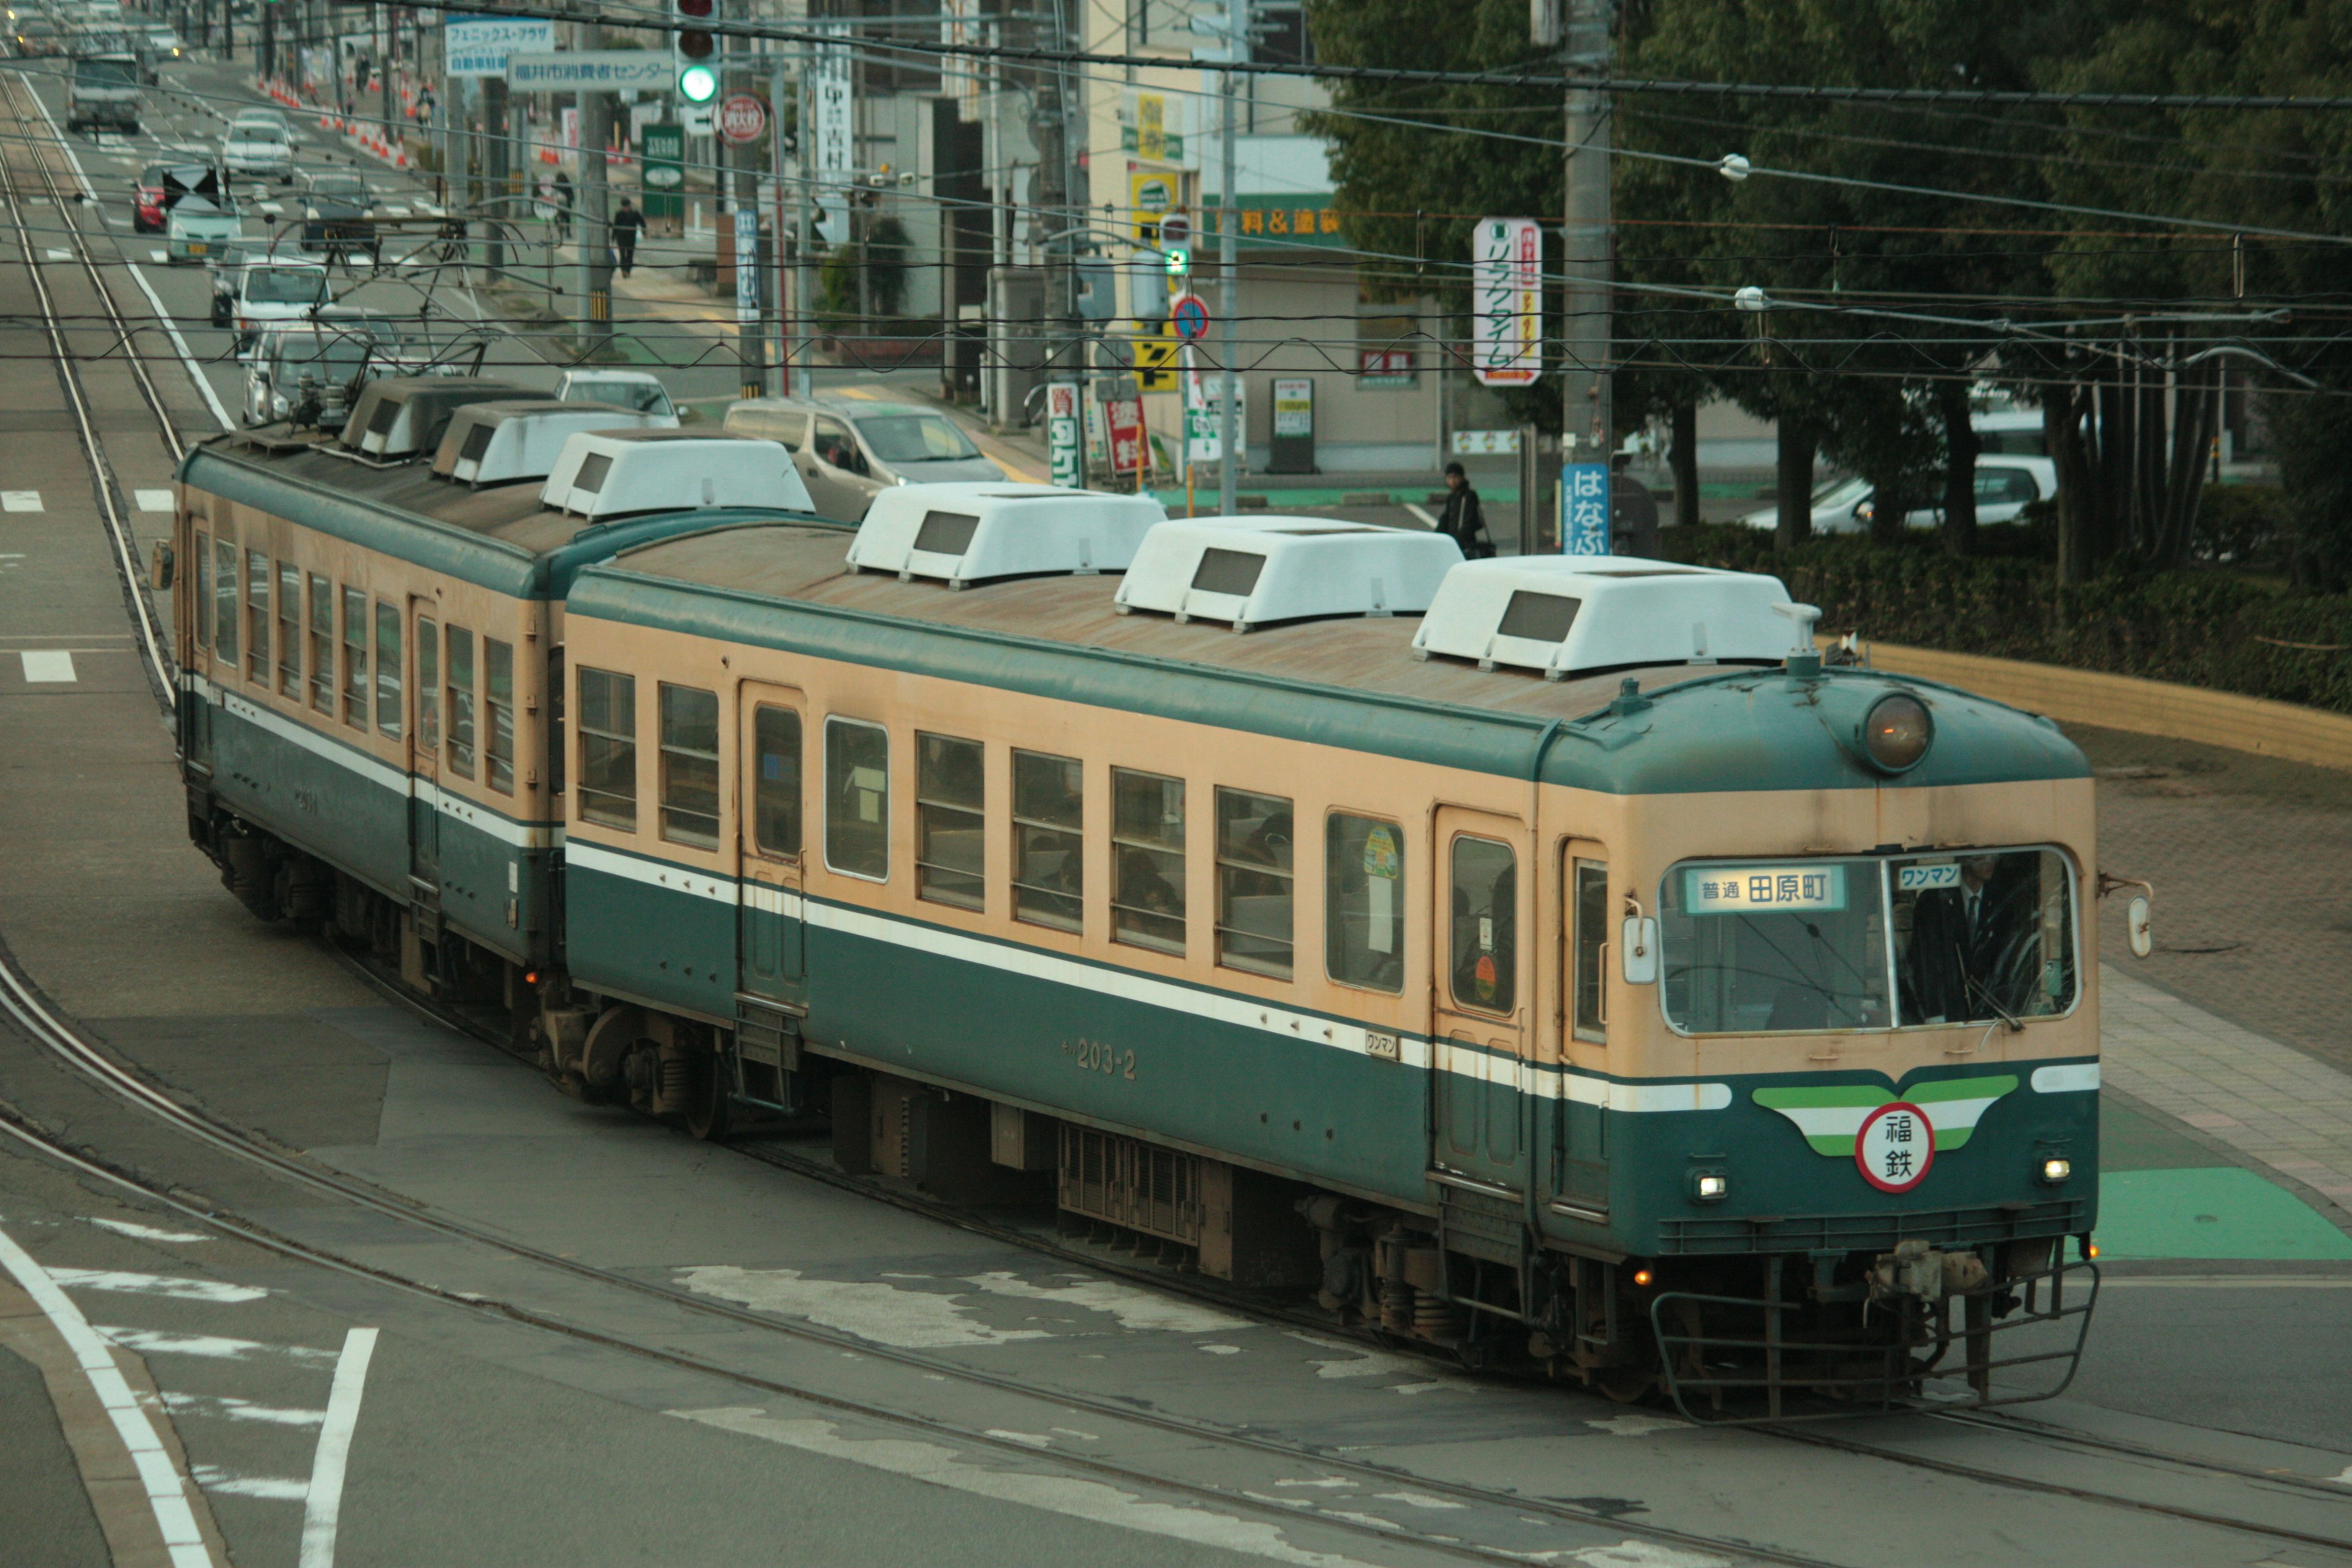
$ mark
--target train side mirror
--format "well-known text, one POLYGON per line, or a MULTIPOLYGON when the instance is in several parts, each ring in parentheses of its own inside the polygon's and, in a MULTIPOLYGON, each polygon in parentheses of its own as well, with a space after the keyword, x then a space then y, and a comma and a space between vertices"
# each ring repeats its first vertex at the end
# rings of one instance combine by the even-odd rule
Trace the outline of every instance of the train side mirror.
POLYGON ((1658 976, 1657 942, 1657 922, 1653 917, 1627 917, 1622 923, 1621 936, 1622 970, 1624 982, 1634 986, 1656 984, 1658 976))
POLYGON ((2126 923, 2129 946, 2135 957, 2147 959, 2153 951, 2150 900, 2146 895, 2133 897, 2126 907, 2126 923))
POLYGON ((157 591, 170 590, 175 583, 175 555, 172 543, 159 540, 153 546, 151 568, 151 579, 157 591))

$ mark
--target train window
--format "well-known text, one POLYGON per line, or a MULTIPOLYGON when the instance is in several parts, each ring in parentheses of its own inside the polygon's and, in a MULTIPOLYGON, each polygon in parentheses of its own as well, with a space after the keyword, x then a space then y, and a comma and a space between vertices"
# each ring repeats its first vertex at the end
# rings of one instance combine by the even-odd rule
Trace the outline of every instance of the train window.
POLYGON ((984 908, 984 808, 983 745, 981 742, 918 733, 918 757, 916 875, 919 898, 975 910, 984 908))
POLYGON ((446 628, 446 756, 451 770, 460 776, 471 779, 475 773, 476 731, 475 720, 475 646, 473 635, 467 628, 451 626, 446 628))
POLYGON ((272 625, 271 602, 272 563, 269 557, 260 551, 247 552, 247 677, 266 689, 271 680, 270 638, 272 625))
POLYGON ((1327 822, 1327 968, 1331 979, 1344 984, 1402 993, 1405 900, 1402 832, 1396 823, 1334 812, 1327 822))
POLYGON ((635 736, 635 677, 580 667, 577 727, 580 738, 578 809, 581 819, 632 833, 636 827, 637 774, 635 736))
POLYGON ((1078 760, 1018 751, 1013 752, 1013 902, 1015 920, 1069 931, 1080 931, 1083 918, 1083 765, 1078 760))
POLYGON ((375 632, 375 709, 377 728, 385 737, 398 739, 402 732, 404 714, 402 632, 400 607, 379 600, 374 606, 375 632))
POLYGON ((1571 1028, 1577 1039, 1605 1041, 1605 955, 1610 919, 1607 864, 1579 858, 1571 861, 1570 879, 1571 951, 1573 1006, 1571 1028))
POLYGON ((1293 811, 1290 800, 1221 787, 1215 791, 1218 903, 1216 914, 1217 961, 1224 966, 1288 980, 1293 974, 1293 811))
POLYGON ((301 666, 303 636, 302 627, 303 583, 299 568, 283 561, 278 565, 277 606, 278 620, 278 693, 298 702, 302 699, 301 666))
POLYGON ((238 662, 238 591, 239 571, 236 547, 232 541, 215 541, 214 591, 214 640, 216 658, 228 668, 226 673, 234 677, 238 662))
POLYGON ((888 869, 888 736, 881 725, 831 716, 826 720, 826 863, 835 871, 876 880, 887 880, 888 869))
POLYGON ((327 579, 316 574, 309 575, 309 637, 311 662, 311 704, 318 711, 332 713, 335 681, 333 606, 333 588, 327 579))
POLYGON ((196 644, 208 648, 211 644, 211 566, 213 544, 209 535, 200 532, 195 535, 194 571, 193 581, 193 601, 196 644))
POLYGON ((341 591, 344 656, 342 716, 346 724, 364 730, 368 725, 371 697, 368 677, 369 606, 367 597, 362 591, 345 586, 341 591))
POLYGON ((792 709, 762 704, 754 709, 755 768, 753 799, 755 842, 761 850, 779 858, 796 858, 802 851, 802 725, 800 713, 792 709))
POLYGON ((1889 1025, 1888 969, 1881 862, 1859 858, 1687 865, 1669 870, 1659 897, 1663 1002, 1669 1023, 1692 1033, 1779 1033, 1807 1030, 1885 1028, 1889 1025))
POLYGON ((1896 957, 1898 1019, 1904 1025, 1931 1025, 2057 1015, 2071 1010, 2076 987, 2070 882, 2065 859, 2053 849, 2019 849, 1891 861, 1887 880, 1896 957))
POLYGON ((514 660, 512 644, 487 637, 483 640, 484 676, 483 693, 483 748, 485 755, 485 781, 493 790, 510 795, 514 789, 515 732, 514 660))
POLYGON ((1111 910, 1112 941, 1181 956, 1186 950, 1185 783, 1180 779, 1120 769, 1112 770, 1114 877, 1111 910))
POLYGON ((1452 887, 1451 986, 1454 1001, 1462 1006, 1496 1014, 1509 1014, 1516 1005, 1516 854, 1506 843, 1465 835, 1455 837, 1452 846, 1452 887))
POLYGON ((707 848, 717 847, 719 829, 719 708, 717 696, 710 691, 664 683, 658 685, 659 724, 660 837, 666 840, 707 848))
POLYGON ((415 623, 415 743, 420 752, 428 753, 438 752, 440 731, 439 626, 433 618, 420 616, 415 623))

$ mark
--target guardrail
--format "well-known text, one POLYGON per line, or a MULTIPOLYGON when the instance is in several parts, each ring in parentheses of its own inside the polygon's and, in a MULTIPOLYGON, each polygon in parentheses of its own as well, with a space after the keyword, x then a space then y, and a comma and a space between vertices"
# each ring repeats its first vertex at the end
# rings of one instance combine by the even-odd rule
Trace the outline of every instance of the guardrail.
POLYGON ((2059 721, 2179 739, 2304 763, 2352 771, 2352 717, 2275 700, 2103 672, 1864 641, 1862 653, 1873 667, 1943 682, 2059 721))

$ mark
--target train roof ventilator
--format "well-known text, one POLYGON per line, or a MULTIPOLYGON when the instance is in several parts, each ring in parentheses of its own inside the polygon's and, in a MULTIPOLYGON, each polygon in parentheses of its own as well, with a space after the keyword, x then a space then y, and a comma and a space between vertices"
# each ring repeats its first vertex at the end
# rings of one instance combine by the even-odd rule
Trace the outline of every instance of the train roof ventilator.
POLYGON ((1421 613, 1429 609, 1443 580, 1464 563, 1458 546, 1444 534, 1349 523, 1329 519, 1278 516, 1171 521, 1151 531, 1116 596, 1118 613, 1144 610, 1169 614, 1181 623, 1196 619, 1226 623, 1237 633, 1282 621, 1421 613))
POLYGON ((533 398, 536 395, 529 388, 509 383, 454 376, 384 376, 369 381, 362 389, 341 437, 341 455, 387 465, 431 453, 437 447, 453 415, 461 407, 486 402, 533 398))
POLYGON ((583 431, 667 427, 670 423, 662 417, 609 404, 539 398, 474 404, 453 413, 431 468, 436 476, 479 488, 548 478, 572 436, 583 431))
POLYGON ((1006 577, 1127 571, 1147 533, 1166 521, 1165 510, 1150 497, 1007 482, 942 482, 897 486, 876 494, 846 556, 851 569, 945 581, 950 588, 1006 577))
POLYGON ((566 441, 541 490, 542 505, 599 522, 643 513, 718 508, 769 508, 814 512, 814 504, 784 447, 774 441, 709 432, 646 428, 573 433, 566 441))
POLYGON ((1505 667, 1537 670, 1549 680, 1643 665, 1779 664, 1801 637, 1810 655, 1810 607, 1793 605, 1787 589, 1777 577, 1621 557, 1541 556, 1467 562, 1448 574, 1412 642, 1415 658, 1441 655, 1475 661, 1483 670, 1505 667))

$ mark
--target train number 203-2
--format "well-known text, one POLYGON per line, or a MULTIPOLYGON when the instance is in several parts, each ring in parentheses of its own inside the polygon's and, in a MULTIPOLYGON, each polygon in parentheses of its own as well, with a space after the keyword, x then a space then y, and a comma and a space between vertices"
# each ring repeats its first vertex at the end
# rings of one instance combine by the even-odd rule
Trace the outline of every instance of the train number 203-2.
POLYGON ((1122 1052, 1103 1042, 1080 1039, 1065 1043, 1062 1048, 1065 1055, 1070 1057, 1080 1069, 1121 1077, 1132 1082, 1137 1077, 1137 1054, 1131 1049, 1122 1052))

